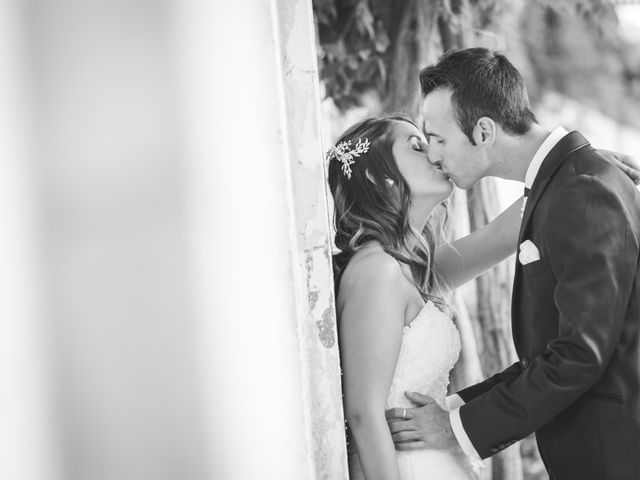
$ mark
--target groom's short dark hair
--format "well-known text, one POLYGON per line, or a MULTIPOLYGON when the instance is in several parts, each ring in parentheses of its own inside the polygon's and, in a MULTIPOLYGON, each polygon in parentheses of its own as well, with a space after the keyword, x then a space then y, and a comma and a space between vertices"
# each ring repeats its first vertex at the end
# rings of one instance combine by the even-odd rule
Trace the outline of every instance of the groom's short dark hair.
POLYGON ((446 88, 452 91, 452 103, 456 113, 458 122, 462 130, 474 144, 472 133, 478 119, 484 116, 491 118, 510 134, 521 135, 527 132, 536 120, 531 110, 528 96, 522 77, 518 71, 504 55, 482 48, 469 48, 458 50, 451 50, 443 54, 434 65, 427 66, 420 73, 421 92, 424 97, 434 90, 441 88, 446 88))

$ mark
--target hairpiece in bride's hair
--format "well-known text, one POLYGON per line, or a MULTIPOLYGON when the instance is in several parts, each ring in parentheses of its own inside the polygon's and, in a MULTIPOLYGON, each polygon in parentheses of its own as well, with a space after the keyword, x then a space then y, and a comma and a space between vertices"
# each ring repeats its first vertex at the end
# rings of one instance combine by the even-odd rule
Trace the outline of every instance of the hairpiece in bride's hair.
POLYGON ((367 152, 370 146, 370 141, 366 138, 359 138, 355 146, 351 146, 352 142, 351 140, 342 142, 336 146, 331 146, 326 155, 327 162, 334 158, 341 162, 344 175, 349 179, 351 178, 351 165, 355 162, 354 158, 359 156, 367 152))

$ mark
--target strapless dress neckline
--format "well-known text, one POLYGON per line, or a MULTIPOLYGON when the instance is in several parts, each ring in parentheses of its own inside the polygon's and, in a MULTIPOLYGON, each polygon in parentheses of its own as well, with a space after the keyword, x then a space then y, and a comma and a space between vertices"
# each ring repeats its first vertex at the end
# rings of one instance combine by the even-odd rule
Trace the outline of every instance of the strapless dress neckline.
POLYGON ((418 312, 409 324, 404 325, 404 334, 411 328, 412 328, 417 321, 428 318, 426 314, 427 313, 433 310, 440 313, 444 315, 447 315, 435 305, 432 300, 427 300, 422 306, 418 312))

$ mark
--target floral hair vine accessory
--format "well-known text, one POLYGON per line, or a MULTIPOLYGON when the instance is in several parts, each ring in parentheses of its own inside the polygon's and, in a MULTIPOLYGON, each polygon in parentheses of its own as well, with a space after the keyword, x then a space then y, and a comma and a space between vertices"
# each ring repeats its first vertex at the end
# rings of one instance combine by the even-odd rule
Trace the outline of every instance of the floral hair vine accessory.
POLYGON ((365 153, 369 150, 370 144, 369 140, 366 138, 359 138, 356 144, 352 148, 352 140, 342 142, 336 146, 331 146, 326 155, 327 162, 334 158, 341 162, 343 174, 350 180, 352 174, 351 165, 355 162, 354 158, 359 156, 365 153))

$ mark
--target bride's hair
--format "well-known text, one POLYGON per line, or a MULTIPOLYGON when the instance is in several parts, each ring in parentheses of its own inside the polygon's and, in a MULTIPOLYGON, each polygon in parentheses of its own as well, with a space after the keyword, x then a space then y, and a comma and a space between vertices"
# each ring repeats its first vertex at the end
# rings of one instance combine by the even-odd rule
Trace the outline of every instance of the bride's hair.
POLYGON ((448 202, 444 202, 434 209, 421 233, 411 226, 409 220, 409 209, 411 202, 410 188, 398 168, 392 153, 394 125, 398 122, 406 122, 418 127, 409 119, 399 115, 379 118, 368 118, 349 128, 336 142, 336 146, 349 141, 353 147, 360 140, 370 142, 369 150, 352 160, 350 178, 343 172, 343 162, 334 156, 329 161, 328 175, 329 185, 334 202, 335 246, 341 251, 333 256, 334 273, 336 292, 343 272, 352 256, 367 242, 376 241, 380 243, 384 251, 409 267, 415 284, 424 300, 430 300, 442 308, 446 308, 445 293, 448 289, 433 267, 434 250, 437 241, 443 238, 442 233, 447 220, 448 202))

